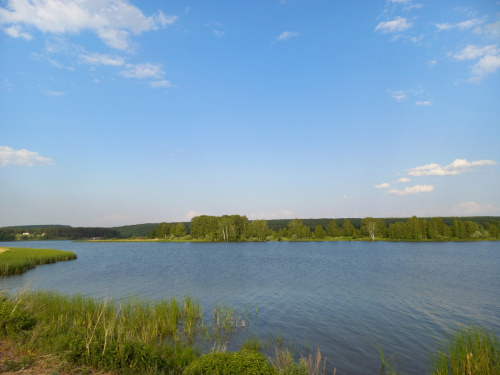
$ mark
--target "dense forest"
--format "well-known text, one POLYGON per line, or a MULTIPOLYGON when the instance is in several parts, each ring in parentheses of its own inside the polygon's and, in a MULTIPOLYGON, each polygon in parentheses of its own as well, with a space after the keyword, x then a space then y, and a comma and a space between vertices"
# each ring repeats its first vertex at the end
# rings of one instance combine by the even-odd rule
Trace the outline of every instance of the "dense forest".
POLYGON ((421 240, 443 241, 448 240, 500 239, 500 221, 498 217, 478 218, 474 221, 469 218, 429 218, 420 219, 415 216, 408 219, 378 219, 369 217, 362 219, 314 219, 304 220, 300 219, 286 220, 257 220, 249 221, 246 216, 234 215, 215 216, 202 215, 193 218, 189 226, 184 223, 162 223, 149 232, 148 238, 197 240, 216 242, 254 241, 277 240, 313 240, 336 239, 352 239, 421 240))
POLYGON ((9 227, 0 228, 0 241, 25 240, 74 239, 146 238, 167 240, 176 239, 221 242, 278 240, 373 239, 396 240, 431 240, 436 241, 486 239, 500 239, 500 217, 469 217, 409 218, 369 218, 309 219, 249 220, 244 216, 236 215, 212 216, 204 215, 195 217, 189 222, 140 224, 109 228, 75 228, 63 225, 40 225, 9 227))

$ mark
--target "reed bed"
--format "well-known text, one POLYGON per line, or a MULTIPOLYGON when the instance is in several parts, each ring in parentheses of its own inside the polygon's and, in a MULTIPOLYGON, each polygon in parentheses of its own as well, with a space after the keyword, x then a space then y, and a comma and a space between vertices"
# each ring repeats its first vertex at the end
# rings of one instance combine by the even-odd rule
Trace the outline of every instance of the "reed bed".
POLYGON ((495 333, 476 327, 462 327, 457 330, 441 344, 438 350, 432 356, 430 374, 435 375, 467 375, 471 374, 478 375, 500 375, 500 347, 498 339, 495 333))
POLYGON ((45 264, 76 259, 77 255, 73 252, 48 249, 13 248, 0 248, 0 276, 19 274, 21 274, 34 267, 45 264))

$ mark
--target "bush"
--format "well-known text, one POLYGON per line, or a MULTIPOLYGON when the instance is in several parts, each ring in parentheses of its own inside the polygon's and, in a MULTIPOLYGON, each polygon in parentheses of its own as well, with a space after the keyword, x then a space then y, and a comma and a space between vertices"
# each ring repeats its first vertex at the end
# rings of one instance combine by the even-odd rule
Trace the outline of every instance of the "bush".
POLYGON ((263 375, 267 374, 272 375, 276 374, 275 370, 267 361, 265 356, 259 352, 251 351, 243 349, 237 352, 233 352, 229 353, 225 352, 221 353, 215 352, 202 356, 185 369, 184 375, 202 375, 206 374, 231 375, 235 374, 263 375))

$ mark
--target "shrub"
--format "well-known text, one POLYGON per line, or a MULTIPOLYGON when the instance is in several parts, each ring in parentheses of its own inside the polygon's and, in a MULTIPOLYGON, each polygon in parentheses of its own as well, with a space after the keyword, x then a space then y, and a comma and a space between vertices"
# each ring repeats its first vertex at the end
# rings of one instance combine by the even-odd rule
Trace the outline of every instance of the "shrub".
POLYGON ((276 374, 275 370, 267 361, 265 356, 259 352, 251 351, 243 349, 237 352, 215 352, 202 356, 185 369, 184 375, 202 375, 206 374, 231 375, 241 374, 258 375, 272 375, 276 374))

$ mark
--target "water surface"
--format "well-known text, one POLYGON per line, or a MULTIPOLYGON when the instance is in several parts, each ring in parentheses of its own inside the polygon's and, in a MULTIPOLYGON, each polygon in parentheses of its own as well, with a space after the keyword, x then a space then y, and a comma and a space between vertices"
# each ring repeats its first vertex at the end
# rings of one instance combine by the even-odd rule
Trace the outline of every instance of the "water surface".
POLYGON ((200 301, 205 311, 210 311, 216 303, 226 303, 241 311, 258 309, 258 320, 252 317, 249 332, 243 332, 238 340, 254 334, 262 338, 275 337, 279 333, 285 341, 292 341, 302 353, 320 348, 330 370, 337 369, 337 374, 378 373, 380 366, 379 347, 388 356, 394 355, 398 363, 398 373, 424 374, 429 354, 438 339, 460 324, 473 324, 490 327, 500 334, 500 242, 396 243, 392 242, 306 242, 226 243, 79 243, 64 241, 2 243, 2 246, 49 248, 74 251, 78 256, 78 260, 41 266, 22 275, 0 278, 0 288, 19 288, 31 281, 31 288, 52 289, 68 294, 77 293, 98 297, 126 298, 130 296, 152 299, 192 296, 200 301))

